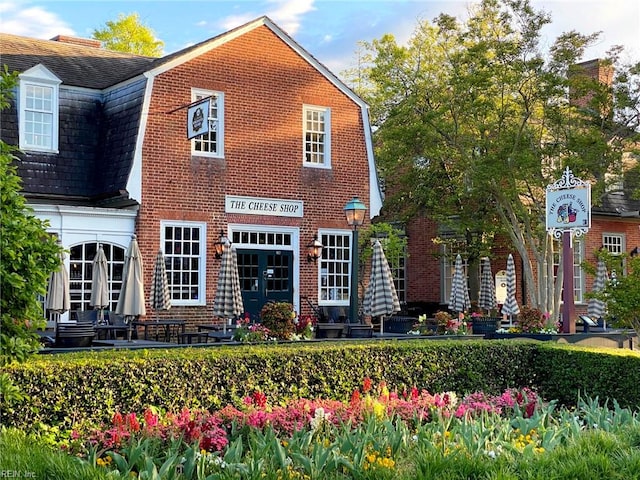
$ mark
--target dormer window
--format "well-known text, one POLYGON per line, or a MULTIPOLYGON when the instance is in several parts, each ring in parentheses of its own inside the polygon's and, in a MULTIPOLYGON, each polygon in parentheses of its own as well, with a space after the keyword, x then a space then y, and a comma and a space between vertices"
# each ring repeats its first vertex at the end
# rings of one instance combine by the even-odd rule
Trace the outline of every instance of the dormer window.
POLYGON ((58 78, 42 65, 38 65, 21 74, 19 88, 19 146, 21 150, 57 153, 58 149, 59 107, 59 86, 61 82, 58 78))

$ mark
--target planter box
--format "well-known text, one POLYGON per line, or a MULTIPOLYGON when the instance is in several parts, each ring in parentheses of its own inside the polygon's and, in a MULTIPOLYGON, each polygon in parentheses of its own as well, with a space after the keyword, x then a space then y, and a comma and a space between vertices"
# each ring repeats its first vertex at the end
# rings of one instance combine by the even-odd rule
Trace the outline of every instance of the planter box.
POLYGON ((373 334, 373 328, 371 325, 357 324, 352 325, 347 325, 347 337, 352 338, 372 338, 373 334))
POLYGON ((554 339, 554 335, 550 334, 524 333, 490 333, 486 335, 486 339, 532 339, 542 341, 549 341, 554 339))
POLYGON ((322 339, 323 338, 341 338, 344 330, 344 323, 318 323, 316 326, 316 338, 322 339))
POLYGON ((487 334, 494 333, 500 328, 502 319, 498 317, 476 317, 472 319, 472 334, 487 334))
POLYGON ((396 333, 405 334, 412 329, 414 324, 417 323, 417 319, 413 317, 401 316, 392 316, 387 319, 383 320, 383 331, 387 333, 396 333))

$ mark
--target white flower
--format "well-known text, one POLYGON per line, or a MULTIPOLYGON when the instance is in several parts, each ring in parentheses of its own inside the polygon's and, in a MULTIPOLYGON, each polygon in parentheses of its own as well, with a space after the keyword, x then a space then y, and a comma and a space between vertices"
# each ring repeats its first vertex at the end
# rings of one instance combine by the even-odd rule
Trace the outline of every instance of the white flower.
POLYGON ((311 429, 315 431, 323 422, 328 421, 331 414, 324 411, 324 408, 318 407, 314 413, 314 417, 310 420, 311 429))

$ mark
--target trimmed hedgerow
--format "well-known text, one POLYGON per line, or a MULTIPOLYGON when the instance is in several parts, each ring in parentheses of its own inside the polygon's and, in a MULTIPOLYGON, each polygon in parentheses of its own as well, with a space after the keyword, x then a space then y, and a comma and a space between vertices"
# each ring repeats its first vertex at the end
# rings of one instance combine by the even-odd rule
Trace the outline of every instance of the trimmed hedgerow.
POLYGON ((239 404, 243 398, 258 390, 279 401, 293 397, 347 399, 366 376, 376 382, 384 381, 399 388, 417 386, 433 392, 455 391, 461 394, 479 391, 494 394, 509 388, 528 387, 539 390, 544 398, 556 398, 567 404, 575 404, 579 393, 615 399, 623 406, 640 407, 640 392, 637 387, 640 356, 634 352, 623 354, 616 350, 598 351, 576 347, 554 346, 533 342, 496 342, 476 340, 404 340, 406 341, 330 342, 302 344, 224 346, 213 348, 89 352, 39 356, 22 365, 11 365, 5 370, 29 397, 27 402, 3 410, 3 424, 30 430, 40 423, 67 428, 81 421, 97 422, 109 420, 115 412, 141 411, 150 406, 176 411, 186 408, 216 409, 228 404, 239 404))

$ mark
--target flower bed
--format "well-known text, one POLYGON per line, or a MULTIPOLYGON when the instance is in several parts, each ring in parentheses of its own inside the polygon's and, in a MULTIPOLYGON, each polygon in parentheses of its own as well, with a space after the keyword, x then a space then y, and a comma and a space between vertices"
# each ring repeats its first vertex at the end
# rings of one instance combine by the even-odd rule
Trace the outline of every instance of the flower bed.
MULTIPOLYGON (((239 406, 227 406, 215 412, 185 409, 178 413, 160 414, 150 408, 142 415, 117 413, 110 424, 73 432, 71 441, 64 444, 67 451, 108 472, 140 478, 152 478, 154 471, 177 472, 184 478, 365 478, 369 479, 416 478, 415 472, 431 470, 438 465, 464 470, 464 476, 450 475, 446 478, 488 478, 488 472, 499 473, 505 478, 521 478, 505 472, 516 473, 522 462, 531 470, 539 459, 552 456, 554 451, 570 448, 588 432, 599 432, 600 423, 607 425, 607 432, 640 431, 640 418, 631 411, 618 408, 611 410, 591 400, 581 401, 577 408, 568 410, 544 402, 530 389, 508 389, 496 397, 479 392, 461 397, 450 391, 434 394, 415 388, 392 391, 384 382, 375 387, 366 379, 347 402, 321 399, 298 399, 271 405, 263 393, 256 391, 239 406)), ((614 471, 623 478, 635 468, 639 453, 633 451, 632 443, 611 445, 624 461, 607 466, 605 476, 614 471)), ((547 459, 540 468, 548 474, 550 466, 547 459)))

